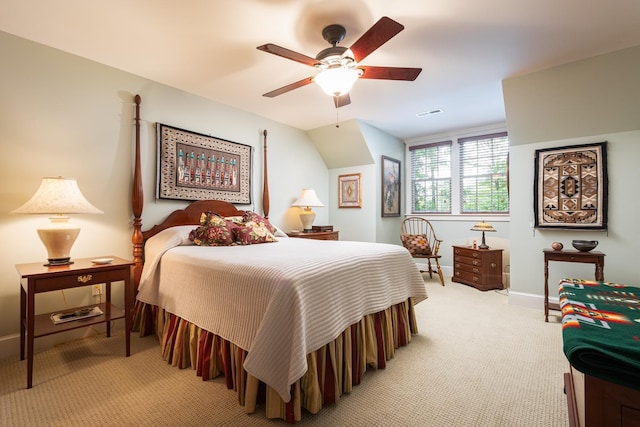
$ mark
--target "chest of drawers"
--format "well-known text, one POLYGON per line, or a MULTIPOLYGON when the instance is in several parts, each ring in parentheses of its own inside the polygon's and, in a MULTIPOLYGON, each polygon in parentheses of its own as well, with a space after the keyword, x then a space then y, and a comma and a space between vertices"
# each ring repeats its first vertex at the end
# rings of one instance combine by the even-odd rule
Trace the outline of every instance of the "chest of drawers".
POLYGON ((464 246, 453 246, 453 260, 454 268, 452 281, 470 285, 480 290, 503 289, 502 276, 502 249, 476 249, 464 246))

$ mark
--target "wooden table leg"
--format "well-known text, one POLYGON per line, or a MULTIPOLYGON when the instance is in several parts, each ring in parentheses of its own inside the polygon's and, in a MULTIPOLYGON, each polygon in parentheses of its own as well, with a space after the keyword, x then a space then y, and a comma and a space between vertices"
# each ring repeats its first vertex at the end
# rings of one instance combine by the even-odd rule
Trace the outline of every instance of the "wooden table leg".
MULTIPOLYGON (((109 310, 110 312, 111 302, 111 283, 109 282, 105 284, 106 306, 108 311, 109 310)), ((106 336, 109 337, 111 336, 111 322, 109 321, 110 322, 106 322, 106 336)))
POLYGON ((28 389, 32 388, 33 380, 33 368, 34 346, 35 320, 35 315, 34 311, 35 307, 35 295, 33 286, 30 282, 28 285, 26 314, 27 332, 26 342, 27 352, 27 387, 28 389))
POLYGON ((21 283, 20 288, 20 360, 24 360, 25 356, 25 350, 26 316, 26 293, 21 283))
POLYGON ((130 355, 130 335, 132 324, 132 278, 131 280, 132 269, 130 269, 128 277, 124 281, 124 300, 125 322, 125 334, 126 352, 126 356, 129 357, 130 355))
POLYGON ((604 267, 604 260, 602 259, 596 263, 595 272, 595 277, 596 281, 604 281, 604 275, 603 271, 604 267))
POLYGON ((548 296, 549 298, 548 281, 549 272, 548 269, 548 260, 546 256, 545 255, 544 272, 545 281, 544 286, 544 304, 545 322, 548 322, 549 307, 548 296))

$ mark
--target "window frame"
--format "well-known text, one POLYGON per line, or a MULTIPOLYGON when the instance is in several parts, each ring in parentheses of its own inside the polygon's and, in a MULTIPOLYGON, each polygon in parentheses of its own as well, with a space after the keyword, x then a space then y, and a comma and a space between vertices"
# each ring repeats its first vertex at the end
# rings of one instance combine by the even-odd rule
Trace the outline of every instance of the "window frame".
MULTIPOLYGON (((409 147, 409 158, 408 163, 410 171, 410 179, 409 179, 411 194, 409 199, 411 214, 452 214, 453 192, 452 157, 453 143, 452 139, 447 141, 443 141, 425 144, 417 145, 409 147), (441 177, 433 176, 428 178, 420 179, 420 181, 431 182, 431 183, 446 180, 448 180, 449 206, 449 210, 427 211, 418 211, 414 210, 415 184, 418 179, 413 175, 414 167, 417 162, 414 158, 414 152, 422 150, 434 149, 438 149, 441 147, 449 147, 449 177, 441 177)), ((443 163, 439 161, 437 165, 441 165, 443 163)), ((440 186, 436 184, 436 188, 440 188, 440 186)))
POLYGON ((473 214, 508 215, 510 206, 509 201, 509 157, 508 132, 499 132, 497 133, 487 134, 461 138, 457 140, 458 147, 459 183, 460 215, 466 215, 473 214), (495 207, 498 201, 493 200, 493 183, 499 184, 501 179, 494 179, 495 176, 504 177, 505 189, 496 192, 506 192, 506 211, 502 211, 489 209, 485 210, 476 210, 466 211, 464 205, 464 163, 474 156, 463 156, 463 145, 484 140, 492 140, 491 154, 487 156, 481 156, 475 157, 477 170, 475 175, 468 175, 468 177, 476 180, 476 191, 474 192, 476 200, 481 199, 478 189, 478 182, 486 181, 487 174, 480 171, 483 167, 478 164, 478 159, 491 161, 491 168, 497 168, 502 155, 506 156, 504 168, 504 173, 493 173, 489 179, 491 187, 489 191, 491 195, 492 205, 495 207), (506 138, 506 148, 505 152, 497 152, 493 140, 506 138))
MULTIPOLYGON (((477 139, 483 136, 503 133, 509 138, 505 124, 462 130, 458 130, 436 135, 422 137, 406 140, 405 160, 408 167, 404 169, 406 182, 411 184, 405 186, 405 195, 407 202, 405 206, 405 215, 413 215, 428 216, 435 219, 441 218, 449 220, 457 220, 466 221, 477 216, 489 221, 508 221, 510 217, 510 212, 500 213, 491 212, 463 213, 461 207, 460 157, 460 146, 457 141, 468 138, 477 139), (451 213, 427 212, 413 212, 413 174, 411 152, 418 147, 443 142, 453 140, 451 147, 451 213)), ((507 165, 507 187, 509 184, 509 170, 507 165)), ((510 148, 509 143, 507 150, 510 148)))

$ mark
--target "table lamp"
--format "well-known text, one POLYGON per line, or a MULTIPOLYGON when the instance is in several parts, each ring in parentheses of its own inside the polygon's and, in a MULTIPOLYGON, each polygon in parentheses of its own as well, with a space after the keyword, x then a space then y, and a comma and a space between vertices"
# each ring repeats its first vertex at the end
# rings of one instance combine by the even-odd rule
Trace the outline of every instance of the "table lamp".
POLYGON ((476 231, 482 231, 482 242, 479 246, 480 249, 489 249, 489 247, 485 242, 485 232, 496 232, 496 230, 489 224, 483 221, 479 223, 476 223, 471 229, 471 230, 476 231))
POLYGON ((303 232, 311 232, 313 222, 316 216, 311 207, 323 207, 324 205, 317 196, 314 189, 303 189, 298 198, 291 206, 303 207, 300 213, 300 219, 303 225, 303 232))
POLYGON ((43 178, 40 187, 30 200, 20 207, 11 212, 19 214, 54 214, 50 218, 50 223, 38 229, 38 234, 48 253, 48 266, 63 265, 71 264, 70 257, 70 251, 80 231, 80 227, 68 222, 69 218, 66 214, 81 214, 90 213, 94 214, 103 213, 85 199, 80 190, 75 179, 65 179, 61 177, 55 178, 43 178))

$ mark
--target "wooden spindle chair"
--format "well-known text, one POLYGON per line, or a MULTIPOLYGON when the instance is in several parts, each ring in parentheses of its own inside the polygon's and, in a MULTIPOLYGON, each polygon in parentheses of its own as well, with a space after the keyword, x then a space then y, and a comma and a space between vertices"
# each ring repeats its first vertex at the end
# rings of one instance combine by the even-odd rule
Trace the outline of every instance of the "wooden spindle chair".
POLYGON ((407 217, 402 221, 400 235, 403 246, 408 249, 413 258, 427 260, 428 270, 421 270, 421 272, 428 272, 432 279, 433 273, 437 273, 440 279, 442 286, 444 286, 444 280, 439 260, 441 257, 438 253, 442 240, 438 239, 431 223, 426 219, 419 217, 407 217))

